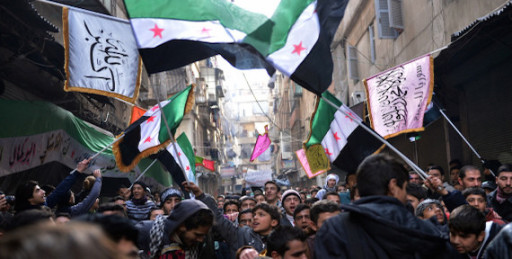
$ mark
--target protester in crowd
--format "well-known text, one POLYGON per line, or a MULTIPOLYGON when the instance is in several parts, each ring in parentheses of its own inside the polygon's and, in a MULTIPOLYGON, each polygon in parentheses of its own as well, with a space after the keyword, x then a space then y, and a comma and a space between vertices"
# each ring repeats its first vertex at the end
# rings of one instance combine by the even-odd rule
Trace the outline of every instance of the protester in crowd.
POLYGON ((183 196, 180 190, 173 188, 168 188, 163 191, 160 193, 161 206, 163 210, 165 215, 169 215, 172 210, 178 203, 182 201, 183 196))
POLYGON ((239 227, 247 226, 248 227, 252 227, 252 223, 253 215, 252 209, 244 209, 246 210, 242 210, 238 215, 238 221, 239 227))
POLYGON ((161 207, 162 205, 161 200, 161 196, 159 191, 154 191, 150 194, 153 196, 153 201, 157 207, 161 207))
POLYGON ((320 190, 318 192, 315 197, 319 199, 319 200, 323 199, 325 194, 328 192, 336 192, 337 188, 336 185, 338 184, 339 180, 339 176, 335 174, 328 174, 326 178, 326 181, 324 187, 320 190))
POLYGON ((316 196, 318 192, 321 188, 317 187, 312 187, 310 192, 310 196, 311 198, 315 198, 319 200, 320 199, 316 198, 316 196))
POLYGON ((274 259, 283 259, 292 258, 307 259, 307 246, 305 241, 307 237, 304 232, 299 229, 288 226, 280 226, 273 231, 270 235, 268 239, 268 246, 267 250, 266 255, 274 259))
POLYGON ((82 186, 82 190, 78 193, 75 196, 75 201, 76 203, 80 203, 82 200, 86 198, 86 197, 90 192, 96 180, 96 177, 93 175, 88 175, 83 181, 82 186))
POLYGON ((292 189, 285 191, 282 196, 282 205, 284 209, 284 212, 281 217, 280 224, 280 225, 285 226, 295 226, 293 217, 295 209, 302 201, 301 200, 299 192, 296 191, 292 189))
POLYGON ((466 165, 460 169, 458 181, 462 188, 464 190, 468 188, 475 187, 480 187, 482 183, 482 174, 480 170, 476 167, 472 165, 466 165))
POLYGON ((355 172, 349 172, 345 177, 345 183, 346 187, 350 192, 357 184, 357 178, 355 172))
POLYGON ((257 204, 259 204, 265 202, 266 202, 265 197, 266 196, 262 193, 256 193, 254 197, 255 201, 256 199, 257 204))
POLYGON ((442 225, 447 224, 447 219, 443 206, 439 200, 431 199, 425 199, 424 201, 420 202, 415 210, 415 214, 418 218, 423 219, 429 219, 433 217, 435 217, 438 223, 442 225))
POLYGON ((266 203, 257 204, 253 209, 254 218, 253 219, 252 228, 235 226, 227 219, 221 213, 216 206, 215 201, 210 195, 203 193, 201 189, 192 182, 183 182, 183 186, 188 190, 192 191, 196 198, 197 199, 203 202, 214 212, 216 228, 229 246, 230 250, 230 258, 234 258, 238 249, 245 245, 250 245, 260 253, 266 249, 266 245, 265 241, 273 229, 279 225, 280 214, 277 208, 266 203))
MULTIPOLYGON (((168 217, 160 216, 154 221, 147 220, 136 223, 136 228, 139 230, 138 247, 153 258, 213 258, 213 243, 202 244, 210 239, 205 239, 213 224, 214 216, 211 210, 201 201, 188 199, 177 204, 168 217)), ((216 210, 217 210, 215 201, 211 198, 216 210)))
POLYGON ((512 221, 512 164, 504 164, 500 166, 497 172, 496 179, 497 189, 489 194, 490 205, 505 221, 510 222, 512 221))
POLYGON ((416 184, 420 186, 423 185, 423 180, 416 171, 409 171, 409 183, 411 183, 416 184))
MULTIPOLYGON (((71 217, 75 217, 89 212, 89 211, 97 201, 95 200, 99 197, 102 185, 102 175, 100 169, 96 169, 93 173, 93 178, 95 178, 91 189, 88 191, 86 196, 79 202, 75 205, 75 198, 74 193, 70 190, 67 191, 57 205, 56 213, 64 212, 69 213, 71 217)), ((90 179, 89 182, 93 182, 90 179)))
POLYGON ((307 192, 305 191, 300 191, 299 193, 302 201, 304 201, 308 198, 307 196, 307 192))
POLYGON ((430 175, 426 182, 425 180, 425 184, 429 189, 429 191, 437 193, 437 197, 441 198, 450 213, 454 208, 467 203, 464 197, 461 192, 457 190, 449 191, 446 189, 444 184, 441 179, 430 175))
POLYGON ((223 210, 226 217, 236 225, 238 224, 236 222, 239 210, 239 205, 238 201, 233 199, 228 199, 224 204, 223 210))
POLYGON ((164 215, 164 212, 162 208, 158 207, 152 207, 150 210, 148 218, 150 219, 148 220, 155 220, 158 215, 164 215))
POLYGON ((505 225, 505 223, 502 219, 500 215, 491 208, 487 208, 487 196, 485 192, 482 188, 476 187, 472 187, 463 191, 462 195, 463 194, 468 204, 476 208, 480 211, 486 215, 486 221, 491 221, 496 223, 500 225, 505 225))
POLYGON ((146 184, 140 181, 137 181, 133 183, 131 190, 132 195, 131 199, 126 201, 127 214, 129 218, 135 221, 139 221, 148 219, 149 212, 151 208, 156 206, 153 201, 149 200, 146 196, 146 184))
MULTIPOLYGON (((452 185, 449 184, 445 179, 445 174, 444 170, 441 166, 435 165, 431 165, 427 168, 426 172, 428 176, 429 175, 432 179, 432 177, 437 178, 441 180, 444 188, 449 192, 451 192, 455 190, 452 185)), ((429 190, 427 195, 429 198, 433 198, 435 199, 439 198, 439 195, 435 193, 437 192, 434 190, 429 190)))
POLYGON ((462 191, 463 187, 462 186, 459 182, 459 174, 461 167, 459 166, 455 166, 450 168, 450 173, 449 175, 450 179, 449 184, 450 184, 457 190, 462 191))
POLYGON ((138 236, 138 230, 128 218, 115 215, 90 214, 81 216, 75 219, 80 222, 85 222, 94 224, 100 227, 105 233, 114 243, 116 247, 116 252, 126 258, 138 258, 139 254, 138 253, 139 250, 137 246, 138 236))
POLYGON ((299 204, 294 211, 293 216, 294 222, 294 226, 298 228, 303 230, 307 235, 313 234, 311 217, 310 216, 310 206, 309 206, 305 204, 299 204))
POLYGON ((305 202, 306 205, 312 206, 315 202, 320 201, 315 197, 311 197, 313 198, 308 198, 305 202))
POLYGON ((273 181, 267 181, 264 186, 265 192, 265 199, 268 204, 275 206, 278 208, 282 207, 281 206, 281 202, 279 199, 278 194, 281 190, 279 186, 273 181))
POLYGON ((427 197, 427 193, 425 189, 421 186, 413 183, 409 183, 406 190, 407 192, 407 199, 408 203, 412 206, 413 210, 415 211, 419 203, 426 199, 427 197))
POLYGON ((314 203, 310 210, 311 224, 311 232, 307 239, 308 250, 311 258, 315 258, 315 247, 314 242, 315 238, 315 234, 326 220, 337 215, 341 212, 341 208, 337 203, 327 200, 322 200, 314 203))
POLYGON ((65 212, 59 212, 61 213, 57 213, 55 216, 54 222, 57 224, 63 224, 68 223, 71 219, 71 215, 69 213, 65 212))
POLYGON ((130 199, 131 195, 131 189, 123 185, 122 185, 118 188, 117 195, 122 196, 125 201, 130 199))
POLYGON ((220 195, 218 196, 217 197, 217 204, 218 208, 222 210, 223 209, 225 200, 225 196, 224 195, 220 195))
POLYGON ((244 196, 240 198, 240 210, 252 209, 253 208, 256 206, 257 202, 255 198, 248 196, 244 196))
POLYGON ((119 205, 123 207, 123 209, 125 212, 126 215, 126 200, 121 196, 116 196, 109 201, 119 205))
POLYGON ((97 259, 118 259, 127 258, 117 250, 115 245, 103 232, 98 226, 90 224, 74 222, 76 223, 61 224, 57 225, 53 224, 39 224, 18 230, 5 236, 0 239, 0 258, 59 258, 82 259, 92 258, 97 259))
POLYGON ((323 196, 323 200, 324 199, 330 200, 340 205, 341 205, 341 199, 338 193, 336 192, 328 192, 323 196))
POLYGON ((454 209, 450 216, 449 222, 450 240, 451 244, 459 254, 465 255, 470 258, 477 258, 475 259, 483 258, 485 249, 501 229, 499 225, 490 221, 486 223, 485 215, 475 207, 466 204, 454 209))
POLYGON ((406 188, 409 177, 407 169, 397 160, 387 155, 380 154, 367 157, 360 165, 357 171, 357 183, 361 198, 352 205, 341 205, 344 212, 327 220, 317 232, 315 240, 315 258, 443 258, 447 258, 448 247, 448 237, 444 234, 430 222, 416 218, 405 206, 406 202, 406 188))
POLYGON ((81 173, 87 169, 90 159, 85 159, 79 162, 75 171, 64 179, 48 197, 45 196, 45 191, 41 189, 36 181, 28 181, 18 186, 15 196, 16 197, 15 206, 16 213, 20 213, 24 210, 31 209, 38 209, 42 206, 46 206, 52 209, 60 201, 76 181, 81 173))
POLYGON ((101 204, 97 210, 98 215, 99 214, 108 215, 116 215, 122 217, 127 217, 125 210, 125 208, 121 205, 112 202, 108 202, 108 203, 101 204))
POLYGON ((485 250, 485 254, 484 258, 491 259, 512 258, 512 224, 507 224, 495 237, 489 244, 485 250))

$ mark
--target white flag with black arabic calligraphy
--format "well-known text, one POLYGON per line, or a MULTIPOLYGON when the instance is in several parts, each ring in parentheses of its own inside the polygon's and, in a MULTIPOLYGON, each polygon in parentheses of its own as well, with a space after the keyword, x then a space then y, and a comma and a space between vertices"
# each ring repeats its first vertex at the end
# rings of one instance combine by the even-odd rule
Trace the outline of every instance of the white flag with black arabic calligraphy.
POLYGON ((65 59, 66 81, 64 91, 75 91, 116 97, 132 103, 136 100, 140 86, 142 62, 138 52, 137 46, 129 22, 103 16, 87 13, 78 9, 63 8, 63 30, 65 50, 65 59))

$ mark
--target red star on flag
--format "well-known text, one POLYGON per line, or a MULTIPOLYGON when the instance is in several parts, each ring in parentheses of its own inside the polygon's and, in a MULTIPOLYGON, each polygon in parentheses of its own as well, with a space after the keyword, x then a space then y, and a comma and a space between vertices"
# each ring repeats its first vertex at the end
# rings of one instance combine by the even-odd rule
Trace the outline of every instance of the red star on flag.
POLYGON ((187 171, 190 170, 190 166, 187 165, 186 168, 187 171))
POLYGON ((209 33, 211 29, 210 29, 203 27, 201 31, 202 34, 206 34, 209 35, 209 33))
POLYGON ((152 106, 151 111, 155 111, 158 110, 158 105, 157 105, 153 107, 152 106))
POLYGON ((302 41, 297 45, 293 44, 294 49, 291 54, 297 53, 300 57, 301 50, 302 51, 307 49, 302 46, 302 41))
POLYGON ((149 117, 146 121, 147 123, 151 122, 155 122, 154 121, 155 116, 153 116, 149 117))
POLYGON ((325 148, 325 150, 326 154, 330 156, 331 155, 333 154, 329 152, 328 148, 325 148))
POLYGON ((351 122, 353 121, 353 117, 354 115, 350 112, 349 111, 348 115, 345 116, 345 118, 349 118, 351 122))
POLYGON ((178 152, 178 156, 181 156, 181 152, 178 152))
POLYGON ((149 30, 152 31, 153 31, 154 34, 153 37, 154 38, 158 36, 162 39, 162 32, 164 29, 158 27, 156 23, 155 26, 155 27, 149 30))
POLYGON ((337 135, 338 133, 339 132, 335 132, 334 135, 334 137, 336 141, 341 140, 341 138, 337 136, 339 135, 337 135))
POLYGON ((144 143, 149 142, 151 142, 151 137, 149 136, 145 139, 144 143))

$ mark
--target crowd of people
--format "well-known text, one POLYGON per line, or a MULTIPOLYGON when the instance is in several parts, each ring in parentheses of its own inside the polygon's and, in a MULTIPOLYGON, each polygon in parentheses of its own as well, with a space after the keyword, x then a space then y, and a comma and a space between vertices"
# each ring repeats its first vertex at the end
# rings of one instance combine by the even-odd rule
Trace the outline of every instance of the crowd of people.
POLYGON ((89 160, 80 161, 75 170, 56 186, 41 186, 33 180, 19 185, 14 196, 0 194, 0 258, 180 258, 241 258, 245 259, 262 258, 512 258, 512 227, 509 223, 512 219, 512 164, 496 165, 482 170, 472 165, 452 164, 447 176, 441 166, 431 165, 425 171, 428 177, 407 169, 397 160, 389 155, 379 154, 367 157, 353 174, 347 174, 342 182, 337 174, 328 174, 323 187, 289 188, 285 190, 274 181, 268 181, 260 188, 243 188, 242 193, 213 196, 204 192, 194 182, 183 182, 182 187, 187 193, 172 187, 153 193, 144 182, 136 181, 129 187, 120 188, 116 197, 111 198, 101 197, 102 176, 100 169, 84 179, 82 190, 75 195, 71 189, 89 165, 89 160))

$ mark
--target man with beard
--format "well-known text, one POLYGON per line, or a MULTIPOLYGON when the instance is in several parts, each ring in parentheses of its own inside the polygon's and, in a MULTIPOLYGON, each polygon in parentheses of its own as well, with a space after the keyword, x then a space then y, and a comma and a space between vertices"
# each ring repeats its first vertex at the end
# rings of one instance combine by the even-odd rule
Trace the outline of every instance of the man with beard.
POLYGON ((138 246, 141 249, 152 258, 211 258, 213 255, 212 245, 203 246, 202 244, 212 225, 214 217, 212 212, 205 204, 200 201, 194 200, 184 200, 176 205, 168 217, 160 216, 154 221, 147 220, 137 223, 136 226, 139 231, 138 246))
POLYGON ((422 220, 414 216, 405 206, 407 202, 406 191, 409 175, 404 166, 396 159, 388 155, 379 154, 367 157, 360 165, 357 171, 357 182, 360 198, 352 204, 340 206, 344 212, 325 221, 316 234, 315 243, 315 250, 316 258, 449 258, 450 248, 447 235, 439 230, 432 222, 422 220))
POLYGON ((489 194, 489 198, 491 207, 504 219, 509 222, 512 221, 512 164, 504 164, 498 168, 496 183, 498 187, 497 189, 489 194))

